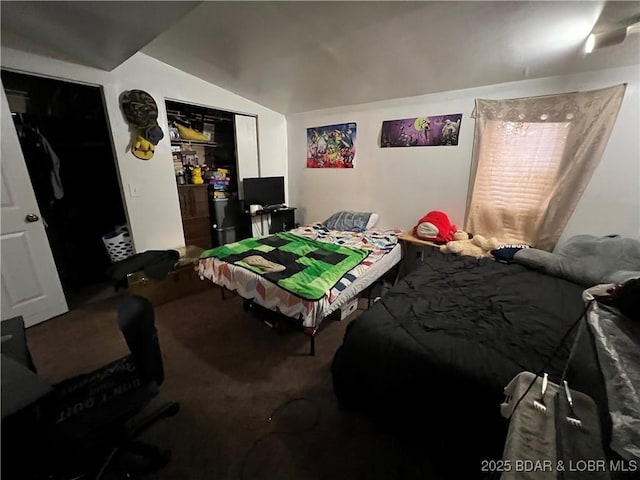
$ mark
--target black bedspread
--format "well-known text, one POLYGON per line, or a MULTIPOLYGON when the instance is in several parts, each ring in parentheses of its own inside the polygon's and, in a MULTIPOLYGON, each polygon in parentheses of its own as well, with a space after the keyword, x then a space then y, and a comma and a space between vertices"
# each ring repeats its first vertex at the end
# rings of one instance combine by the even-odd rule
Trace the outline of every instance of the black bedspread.
MULTIPOLYGON (((335 392, 342 406, 361 409, 396 427, 405 427, 436 438, 468 453, 473 451, 481 457, 500 458, 507 421, 500 416, 499 406, 503 399, 503 389, 516 374, 524 370, 536 371, 542 367, 569 327, 583 312, 582 287, 514 264, 508 265, 485 259, 444 255, 435 250, 424 262, 371 308, 349 325, 343 343, 336 352, 332 366, 335 392)), ((587 393, 606 412, 605 390, 588 328, 581 337, 567 376, 571 388, 587 393)), ((551 380, 558 383, 573 341, 573 334, 546 370, 551 380)))

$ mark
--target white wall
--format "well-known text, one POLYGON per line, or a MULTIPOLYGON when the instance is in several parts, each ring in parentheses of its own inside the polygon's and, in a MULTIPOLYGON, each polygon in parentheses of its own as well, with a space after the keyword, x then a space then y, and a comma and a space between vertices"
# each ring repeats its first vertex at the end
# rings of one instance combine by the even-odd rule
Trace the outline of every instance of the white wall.
MULTIPOLYGON (((5 68, 89 84, 102 86, 124 197, 125 207, 136 251, 140 252, 150 249, 165 249, 185 245, 168 133, 166 129, 167 121, 164 99, 168 98, 240 113, 257 115, 261 170, 263 175, 287 175, 287 160, 286 121, 284 116, 230 92, 195 77, 143 54, 138 53, 111 72, 76 65, 11 49, 2 48, 0 63, 5 68), (119 97, 124 90, 141 89, 151 93, 159 107, 158 122, 165 132, 165 138, 157 145, 154 157, 148 161, 139 160, 127 150, 130 140, 129 128, 120 110, 119 97), (131 187, 136 187, 138 196, 132 196, 131 187)), ((90 161, 87 168, 90 177, 90 161)), ((9 117, 1 121, 12 121, 9 117)))
POLYGON ((379 226, 409 229, 428 210, 444 210, 459 228, 463 226, 475 121, 470 117, 476 98, 504 99, 600 88, 626 82, 628 86, 618 119, 601 162, 564 232, 563 239, 578 233, 601 235, 615 233, 636 238, 640 233, 640 200, 639 87, 640 67, 634 66, 574 75, 531 80, 311 112, 287 116, 289 151, 289 179, 290 205, 298 207, 298 221, 307 222, 322 220, 338 209, 349 209, 375 211, 380 214, 379 226), (391 148, 379 148, 379 138, 382 121, 429 115, 452 114, 463 113, 458 146, 391 148), (357 122, 355 169, 306 169, 306 128, 347 122, 357 122))

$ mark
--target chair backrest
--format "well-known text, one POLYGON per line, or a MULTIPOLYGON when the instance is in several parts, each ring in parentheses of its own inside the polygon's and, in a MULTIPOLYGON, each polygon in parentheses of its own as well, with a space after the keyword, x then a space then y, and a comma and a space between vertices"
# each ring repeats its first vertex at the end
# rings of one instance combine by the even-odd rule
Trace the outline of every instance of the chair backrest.
POLYGON ((154 311, 153 306, 149 300, 141 296, 131 295, 125 298, 118 308, 118 324, 124 336, 131 353, 132 358, 143 381, 154 381, 159 385, 164 381, 163 363, 157 333, 154 322, 154 311))
POLYGON ((0 344, 0 351, 36 373, 36 369, 29 350, 27 342, 24 322, 22 316, 18 316, 0 322, 0 331, 2 336, 0 344))

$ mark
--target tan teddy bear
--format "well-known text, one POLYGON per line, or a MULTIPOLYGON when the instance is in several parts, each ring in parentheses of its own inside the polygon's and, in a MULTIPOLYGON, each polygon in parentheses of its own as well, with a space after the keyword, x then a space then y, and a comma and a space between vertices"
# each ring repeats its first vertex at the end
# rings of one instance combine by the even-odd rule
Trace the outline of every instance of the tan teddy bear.
POLYGON ((477 258, 491 256, 490 251, 497 248, 499 244, 498 240, 494 237, 488 238, 488 239, 481 235, 476 235, 469 239, 469 235, 465 232, 459 231, 454 234, 454 240, 447 243, 439 248, 442 253, 453 253, 459 255, 467 255, 477 257, 477 258))

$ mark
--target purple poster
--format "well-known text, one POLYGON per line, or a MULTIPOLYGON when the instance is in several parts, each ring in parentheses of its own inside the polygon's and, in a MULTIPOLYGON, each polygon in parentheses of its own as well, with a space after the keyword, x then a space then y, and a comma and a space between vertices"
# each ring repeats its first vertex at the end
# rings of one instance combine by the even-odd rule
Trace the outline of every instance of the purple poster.
POLYGON ((458 136, 461 122, 462 114, 451 114, 447 115, 421 117, 398 120, 393 120, 383 121, 381 136, 381 147, 397 147, 458 145, 458 136))
POLYGON ((307 128, 307 168, 354 168, 356 130, 356 123, 341 124, 309 128, 307 128))

